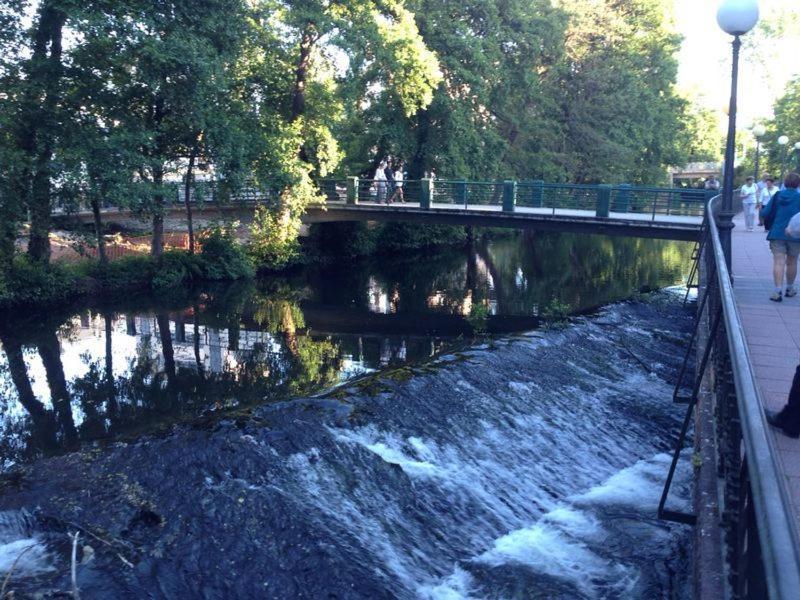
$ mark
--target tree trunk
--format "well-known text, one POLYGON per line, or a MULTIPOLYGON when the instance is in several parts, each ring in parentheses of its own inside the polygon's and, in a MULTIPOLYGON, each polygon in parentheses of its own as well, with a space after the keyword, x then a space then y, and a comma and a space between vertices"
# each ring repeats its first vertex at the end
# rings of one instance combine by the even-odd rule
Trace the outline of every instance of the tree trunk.
POLYGON ((164 195, 162 187, 163 183, 163 169, 160 167, 154 169, 153 178, 153 184, 158 189, 154 197, 153 222, 153 232, 151 246, 151 255, 155 257, 162 257, 164 246, 164 195))
MULTIPOLYGON (((191 149, 185 180, 184 196, 187 220, 187 224, 189 240, 189 253, 194 254, 195 250, 195 246, 193 226, 192 212, 190 200, 190 194, 193 177, 193 170, 196 158, 197 150, 197 143, 191 149)), ((199 139, 199 134, 196 138, 199 139)))
POLYGON ((199 305, 195 304, 193 306, 193 345, 196 364, 198 375, 202 381, 204 379, 204 367, 200 355, 199 310, 199 305))
POLYGON ((162 352, 164 357, 165 371, 167 376, 168 386, 174 385, 176 370, 174 358, 174 350, 169 325, 168 315, 165 313, 161 313, 156 316, 162 348, 162 352))
POLYGON ((63 366, 60 355, 60 344, 54 332, 45 336, 37 345, 40 356, 46 372, 46 377, 51 394, 52 401, 64 438, 67 447, 73 447, 77 444, 78 438, 71 409, 71 400, 67 387, 63 366))
POLYGON ((52 413, 46 409, 42 402, 35 397, 28 375, 21 344, 11 336, 0 336, 0 340, 6 353, 9 371, 13 383, 17 391, 19 402, 28 413, 33 424, 35 444, 43 449, 51 449, 57 446, 55 431, 55 424, 52 413))
POLYGON ((112 337, 113 321, 111 315, 107 313, 104 314, 105 336, 105 381, 107 392, 107 405, 106 407, 109 418, 115 417, 117 413, 117 408, 115 384, 113 369, 113 350, 112 337))
POLYGON ((50 243, 49 236, 52 224, 50 188, 51 184, 51 162, 53 157, 54 131, 58 124, 55 114, 59 100, 59 83, 62 73, 62 33, 66 20, 66 14, 55 6, 55 2, 47 1, 40 6, 39 17, 34 36, 34 46, 29 68, 24 110, 28 117, 22 129, 21 147, 28 157, 32 166, 30 193, 28 202, 30 211, 30 229, 28 253, 33 260, 45 263, 50 259, 50 243))
POLYGON ((311 59, 311 55, 314 45, 319 37, 314 23, 309 22, 305 26, 302 33, 300 43, 300 52, 295 74, 295 81, 292 99, 292 109, 290 122, 293 122, 305 114, 305 98, 307 77, 311 59))
POLYGON ((102 231, 102 219, 101 217, 99 200, 94 196, 91 200, 91 205, 93 217, 99 260, 102 265, 108 264, 104 239, 102 231))

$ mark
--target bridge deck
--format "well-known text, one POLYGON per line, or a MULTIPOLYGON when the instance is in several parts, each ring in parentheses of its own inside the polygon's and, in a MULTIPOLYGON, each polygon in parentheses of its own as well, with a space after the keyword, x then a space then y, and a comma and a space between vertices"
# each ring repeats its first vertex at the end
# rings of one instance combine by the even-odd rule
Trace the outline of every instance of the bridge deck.
POLYGON ((396 203, 389 205, 363 201, 356 205, 339 202, 328 202, 324 207, 310 207, 304 218, 307 222, 358 220, 407 221, 501 227, 524 228, 660 238, 682 240, 696 240, 703 217, 690 215, 644 212, 610 212, 608 217, 598 217, 594 208, 588 210, 573 208, 539 208, 516 206, 514 212, 505 212, 500 205, 472 204, 454 204, 432 203, 430 209, 424 209, 416 202, 396 203))
MULTIPOLYGON (((781 303, 770 302, 768 298, 773 289, 772 278, 772 258, 764 231, 760 227, 754 232, 746 232, 742 215, 736 218, 732 238, 734 291, 758 385, 767 408, 779 410, 786 402, 795 370, 800 360, 800 296, 786 299, 781 303)), ((773 430, 775 443, 779 453, 788 491, 793 503, 795 521, 800 527, 800 439, 793 439, 773 430)))
MULTIPOLYGON (((334 201, 318 206, 310 206, 302 219, 308 223, 343 221, 401 221, 494 227, 521 228, 686 240, 697 240, 702 217, 679 213, 699 209, 697 203, 688 203, 684 206, 659 206, 659 212, 654 213, 649 210, 626 212, 612 212, 606 217, 598 217, 595 209, 563 208, 538 208, 519 206, 512 212, 503 211, 501 206, 490 204, 455 204, 433 203, 430 209, 423 209, 418 202, 395 203, 388 205, 367 201, 356 204, 334 201)), ((252 213, 254 205, 234 203, 221 205, 209 202, 195 207, 195 217, 228 218, 233 214, 244 223, 252 213)), ((171 204, 166 209, 167 221, 164 226, 170 230, 185 229, 185 208, 179 204, 171 204)), ((140 223, 139 218, 126 210, 108 208, 101 211, 106 223, 140 223)), ((75 213, 55 212, 53 216, 55 223, 91 222, 92 214, 88 210, 75 213)))
MULTIPOLYGON (((617 212, 611 211, 608 218, 621 220, 641 222, 650 222, 699 226, 702 221, 702 216, 679 215, 675 214, 670 215, 658 213, 654 215, 649 212, 617 212)), ((596 218, 596 210, 587 210, 563 208, 539 208, 520 206, 516 206, 514 212, 521 215, 552 216, 596 218)), ((502 206, 498 205, 472 204, 467 205, 438 203, 434 202, 430 205, 433 210, 474 211, 493 213, 502 213, 502 206)), ((381 207, 389 210, 420 209, 419 203, 413 202, 402 202, 394 203, 389 206, 375 202, 362 202, 352 208, 357 209, 361 207, 381 207)), ((349 205, 330 201, 329 205, 341 207, 349 205)))

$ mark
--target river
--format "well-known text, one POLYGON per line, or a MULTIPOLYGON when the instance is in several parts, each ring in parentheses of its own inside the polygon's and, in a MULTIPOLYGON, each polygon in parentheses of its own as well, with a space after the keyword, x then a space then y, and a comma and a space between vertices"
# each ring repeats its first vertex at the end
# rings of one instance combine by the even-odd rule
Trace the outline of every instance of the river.
MULTIPOLYGON (((18 593, 70 589, 68 532, 81 531, 77 582, 83 598, 193 597, 338 598, 687 598, 690 530, 656 521, 654 514, 682 411, 670 398, 692 317, 675 292, 640 293, 680 283, 689 265, 690 245, 675 242, 553 234, 519 235, 471 246, 306 268, 290 276, 225 286, 133 297, 6 319, 0 325, 0 420, 4 477, 0 501, 0 574, 26 549, 9 580, 18 593)), ((688 508, 691 472, 684 462, 676 481, 673 508, 688 508)))

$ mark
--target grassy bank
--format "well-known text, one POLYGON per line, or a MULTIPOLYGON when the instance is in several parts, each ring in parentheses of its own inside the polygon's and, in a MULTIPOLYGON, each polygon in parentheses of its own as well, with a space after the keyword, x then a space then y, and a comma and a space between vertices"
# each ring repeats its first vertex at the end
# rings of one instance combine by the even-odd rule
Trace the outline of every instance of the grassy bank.
POLYGON ((177 286, 185 286, 201 281, 235 280, 254 276, 254 265, 245 248, 238 243, 230 233, 217 229, 204 235, 201 252, 194 254, 181 250, 169 250, 160 257, 137 255, 124 257, 104 265, 94 260, 86 260, 75 264, 57 262, 47 265, 32 262, 25 256, 17 256, 9 273, 0 280, 0 307, 7 309, 41 308, 61 304, 82 296, 114 295, 144 290, 168 290, 177 286))
MULTIPOLYGON (((217 228, 202 234, 202 250, 194 255, 182 250, 168 250, 159 258, 146 255, 130 255, 102 264, 96 260, 88 259, 74 263, 57 261, 45 266, 31 261, 24 255, 17 256, 10 271, 5 278, 0 278, 0 309, 20 309, 46 308, 84 297, 103 297, 145 291, 165 292, 179 286, 186 287, 202 281, 229 281, 253 277, 257 271, 275 273, 313 264, 322 265, 344 258, 409 254, 426 248, 463 246, 469 241, 465 227, 395 223, 369 225, 362 223, 330 223, 312 227, 311 232, 291 255, 280 261, 280 270, 269 264, 254 248, 238 242, 232 232, 217 228)), ((475 235, 484 235, 482 230, 475 235)))

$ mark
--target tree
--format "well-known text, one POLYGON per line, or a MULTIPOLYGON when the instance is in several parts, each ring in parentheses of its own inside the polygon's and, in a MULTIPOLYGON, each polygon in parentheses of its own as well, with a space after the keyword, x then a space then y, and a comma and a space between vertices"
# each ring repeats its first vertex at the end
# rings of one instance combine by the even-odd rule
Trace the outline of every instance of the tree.
POLYGON ((11 125, 16 159, 9 193, 12 197, 11 215, 18 218, 21 207, 27 207, 30 214, 30 230, 28 253, 33 260, 47 263, 50 255, 51 185, 54 175, 53 157, 59 129, 59 105, 62 91, 63 55, 62 38, 67 15, 65 3, 58 0, 43 0, 39 5, 30 36, 30 56, 20 64, 23 76, 16 79, 11 102, 6 106, 14 112, 11 125))

